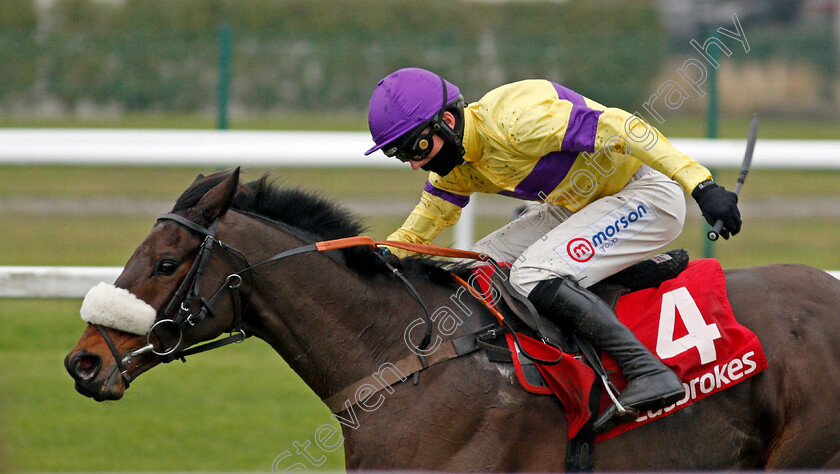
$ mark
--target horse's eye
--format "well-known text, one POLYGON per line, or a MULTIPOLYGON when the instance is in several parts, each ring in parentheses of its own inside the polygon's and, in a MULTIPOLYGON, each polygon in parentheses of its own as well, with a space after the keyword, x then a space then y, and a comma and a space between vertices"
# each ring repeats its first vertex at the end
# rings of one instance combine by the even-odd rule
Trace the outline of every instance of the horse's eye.
POLYGON ((179 265, 177 261, 166 259, 159 261, 156 265, 154 273, 157 275, 170 275, 174 274, 177 269, 179 265))

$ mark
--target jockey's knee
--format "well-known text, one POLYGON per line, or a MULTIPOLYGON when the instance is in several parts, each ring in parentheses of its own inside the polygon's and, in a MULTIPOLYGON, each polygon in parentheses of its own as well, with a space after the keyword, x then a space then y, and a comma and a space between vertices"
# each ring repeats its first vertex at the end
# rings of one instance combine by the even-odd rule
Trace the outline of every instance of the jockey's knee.
POLYGON ((564 276, 556 273, 556 272, 535 266, 522 259, 520 259, 513 263, 510 274, 510 282, 514 289, 522 295, 527 297, 531 292, 541 281, 564 276))

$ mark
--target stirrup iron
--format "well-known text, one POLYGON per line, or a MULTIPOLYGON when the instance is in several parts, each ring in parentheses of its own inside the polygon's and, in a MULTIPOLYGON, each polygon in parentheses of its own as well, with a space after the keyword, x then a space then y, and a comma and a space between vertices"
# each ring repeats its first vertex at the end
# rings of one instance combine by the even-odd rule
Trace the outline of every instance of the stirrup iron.
POLYGON ((617 390, 611 382, 610 382, 605 374, 601 374, 600 378, 607 394, 616 409, 616 413, 621 420, 628 420, 631 415, 634 420, 639 417, 639 411, 630 407, 624 407, 619 401, 616 394, 617 390))
POLYGON ((600 377, 601 380, 606 392, 613 404, 616 408, 618 414, 623 417, 627 413, 627 409, 624 408, 618 400, 615 392, 614 391, 614 387, 609 381, 605 374, 601 374, 600 377))

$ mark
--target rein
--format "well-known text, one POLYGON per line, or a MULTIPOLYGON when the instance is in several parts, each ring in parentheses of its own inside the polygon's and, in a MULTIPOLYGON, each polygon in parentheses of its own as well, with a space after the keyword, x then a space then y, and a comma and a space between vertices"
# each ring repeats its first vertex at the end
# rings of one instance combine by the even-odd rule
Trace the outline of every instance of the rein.
MULTIPOLYGON (((358 246, 367 246, 375 251, 379 243, 368 237, 360 236, 318 242, 290 249, 270 257, 253 265, 249 263, 242 253, 218 240, 216 236, 218 219, 208 227, 204 227, 180 215, 169 213, 159 216, 158 220, 171 220, 203 236, 203 241, 186 276, 162 313, 163 319, 156 321, 146 335, 146 344, 122 357, 105 329, 101 325, 96 325, 109 347, 117 362, 117 368, 127 387, 132 379, 126 367, 131 358, 150 352, 162 358, 165 364, 177 359, 185 363, 185 357, 242 341, 250 336, 241 329, 242 314, 239 290, 242 280, 242 275, 266 264, 304 253, 329 251, 358 246), (230 336, 186 349, 178 351, 183 339, 183 331, 188 326, 193 326, 207 318, 215 316, 215 304, 219 297, 229 290, 234 301, 235 324, 230 336), (199 297, 201 281, 212 250, 215 244, 242 259, 246 267, 229 275, 222 286, 208 299, 199 297), (178 332, 178 341, 173 345, 166 347, 163 329, 170 326, 178 332), (195 313, 191 313, 191 301, 198 297, 202 307, 195 313), (164 348, 158 351, 150 340, 153 333, 164 348), (177 315, 171 315, 177 308, 177 315)), ((418 348, 422 350, 431 343, 432 323, 431 314, 416 290, 398 269, 389 264, 381 254, 377 253, 395 277, 403 283, 409 293, 423 308, 426 331, 418 348)), ((400 242, 388 243, 399 247, 400 242)))
POLYGON ((118 370, 127 388, 133 379, 126 367, 131 359, 145 353, 150 352, 162 358, 165 364, 179 358, 184 363, 186 356, 206 351, 234 343, 240 343, 249 336, 241 329, 241 297, 238 289, 242 281, 241 274, 229 275, 225 282, 209 299, 200 298, 201 308, 195 313, 190 312, 191 301, 200 295, 201 280, 215 244, 238 257, 247 263, 247 259, 238 251, 216 239, 217 220, 208 229, 178 215, 169 213, 160 216, 158 220, 172 220, 205 237, 185 278, 162 313, 163 318, 155 322, 145 336, 146 344, 123 357, 120 356, 116 347, 105 328, 98 324, 95 325, 114 356, 118 370), (193 326, 208 316, 216 316, 215 303, 226 290, 231 290, 235 315, 235 324, 230 336, 184 350, 178 351, 183 339, 183 331, 186 326, 193 326), (163 333, 163 328, 169 325, 178 331, 178 341, 168 348, 163 333), (150 339, 153 333, 164 348, 159 352, 150 339), (178 312, 175 316, 170 316, 177 308, 178 312))
MULTIPOLYGON (((252 265, 242 253, 217 239, 218 219, 206 228, 180 215, 168 213, 159 216, 158 220, 171 220, 205 237, 185 278, 162 313, 163 319, 157 320, 146 335, 146 345, 121 358, 107 333, 100 325, 96 325, 109 347, 117 362, 117 367, 127 387, 132 378, 125 367, 131 359, 144 353, 151 352, 163 358, 165 363, 178 359, 185 363, 185 357, 242 341, 250 336, 242 330, 242 306, 239 288, 242 282, 242 275, 264 265, 294 256, 312 252, 322 252, 366 245, 376 254, 397 279, 401 281, 409 294, 423 308, 426 331, 418 349, 423 350, 430 344, 433 326, 430 312, 417 291, 398 269, 389 263, 382 251, 377 251, 379 246, 392 247, 428 255, 455 258, 463 258, 496 264, 488 255, 470 251, 396 241, 377 241, 365 236, 349 237, 303 245, 281 252, 252 265), (219 297, 229 291, 233 300, 235 323, 230 336, 179 351, 183 338, 184 329, 216 315, 215 305, 219 297), (217 245, 245 262, 245 268, 231 274, 209 299, 200 297, 200 286, 212 249, 217 245), (178 340, 175 344, 160 351, 156 350, 150 339, 153 333, 162 345, 166 346, 162 332, 164 326, 171 326, 178 331, 178 340), (191 301, 197 298, 201 305, 199 311, 191 312, 191 301), (177 308, 177 314, 170 316, 177 308)), ((479 332, 445 342, 447 349, 440 354, 433 353, 427 361, 424 356, 414 353, 398 363, 409 375, 413 374, 416 384, 418 372, 434 364, 470 353, 479 348, 489 335, 490 339, 504 331, 510 330, 501 314, 463 280, 453 275, 456 281, 480 301, 495 316, 502 328, 483 328, 479 332)), ((338 401, 365 379, 337 393, 325 401, 330 408, 335 413, 347 408, 338 401)), ((558 363, 562 358, 552 361, 532 357, 523 351, 525 356, 537 362, 549 365, 558 363)), ((404 378, 389 380, 388 387, 404 378)))

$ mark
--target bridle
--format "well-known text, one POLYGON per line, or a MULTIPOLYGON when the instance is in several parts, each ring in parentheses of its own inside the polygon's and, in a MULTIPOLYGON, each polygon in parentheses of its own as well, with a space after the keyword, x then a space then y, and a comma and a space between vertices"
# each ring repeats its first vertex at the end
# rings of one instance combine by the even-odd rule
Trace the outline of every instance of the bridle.
MULTIPOLYGON (((250 336, 242 328, 242 297, 241 292, 242 276, 260 266, 296 255, 312 252, 320 252, 358 246, 368 246, 375 251, 378 244, 368 237, 353 237, 317 242, 296 247, 274 255, 258 263, 251 265, 242 253, 219 240, 215 234, 219 223, 218 218, 207 228, 177 214, 167 213, 158 217, 158 221, 167 220, 175 222, 203 236, 203 240, 187 274, 161 314, 161 318, 154 323, 145 336, 146 344, 122 357, 105 329, 100 325, 94 325, 103 337, 116 361, 116 367, 124 381, 127 388, 133 379, 126 367, 131 358, 150 352, 162 358, 165 364, 177 359, 186 362, 184 357, 235 343, 240 343, 250 336), (182 343, 184 330, 216 315, 217 301, 226 293, 230 293, 234 310, 234 326, 229 336, 197 346, 178 351, 182 343), (200 296, 202 279, 214 247, 220 247, 244 262, 244 268, 229 275, 209 299, 200 296), (162 330, 170 328, 178 332, 177 343, 167 347, 162 330), (164 347, 159 351, 151 341, 153 333, 164 347), (200 303, 199 309, 193 312, 191 306, 194 299, 200 303)), ((422 350, 430 344, 433 326, 430 312, 411 283, 379 253, 375 252, 396 278, 401 280, 410 294, 423 307, 426 332, 418 348, 422 350)))
MULTIPOLYGON (((302 245, 276 254, 252 265, 242 253, 219 240, 215 234, 219 224, 218 218, 208 227, 204 227, 182 216, 172 213, 167 213, 158 217, 158 221, 166 220, 175 222, 203 236, 203 240, 186 276, 161 314, 161 318, 154 323, 145 336, 145 345, 122 357, 105 329, 100 325, 95 325, 108 345, 116 362, 116 367, 128 388, 132 378, 126 367, 131 358, 150 352, 162 358, 165 364, 177 359, 186 362, 185 357, 235 343, 240 343, 250 336, 242 330, 242 297, 241 293, 242 275, 266 264, 304 253, 321 252, 359 246, 368 246, 380 260, 403 285, 412 298, 419 303, 424 312, 425 333, 417 349, 422 352, 431 344, 433 325, 431 313, 415 288, 388 259, 380 244, 435 256, 463 258, 495 263, 487 255, 476 252, 417 244, 389 241, 375 241, 369 237, 362 236, 342 238, 302 245), (234 310, 234 326, 229 336, 179 351, 183 338, 184 329, 216 316, 216 308, 219 298, 230 292, 234 310), (209 299, 200 296, 201 284, 212 250, 216 245, 245 263, 244 268, 229 275, 209 299), (178 331, 178 340, 174 345, 166 347, 162 333, 164 327, 170 327, 178 331), (151 340, 152 333, 163 346, 162 350, 157 350, 151 340), (193 300, 200 302, 200 308, 192 313, 191 308, 193 300), (170 316, 177 309, 177 314, 170 316)), ((529 359, 548 365, 557 364, 563 356, 553 361, 543 360, 528 354, 522 348, 522 353, 529 359)), ((418 356, 425 366, 425 358, 418 356)), ((500 323, 505 324, 500 315, 500 323)))
POLYGON ((132 380, 126 366, 132 358, 150 352, 162 358, 165 364, 177 359, 185 361, 184 357, 234 343, 240 343, 249 336, 242 328, 242 297, 241 293, 242 275, 259 265, 250 265, 242 253, 220 241, 216 235, 218 220, 214 221, 209 227, 203 227, 184 217, 173 213, 160 215, 158 220, 168 220, 176 222, 205 237, 185 277, 161 314, 161 318, 154 323, 145 336, 145 345, 124 356, 120 356, 116 346, 102 325, 95 325, 109 347, 115 359, 118 370, 127 388, 132 380), (218 340, 180 351, 184 330, 216 315, 216 307, 219 300, 227 291, 231 294, 234 311, 234 326, 229 336, 218 340), (220 287, 208 299, 200 296, 202 279, 209 261, 211 252, 216 245, 245 263, 245 268, 228 276, 220 287), (164 334, 164 329, 174 329, 178 335, 177 341, 172 345, 166 345, 164 334), (151 341, 152 333, 156 336, 162 347, 159 351, 151 341), (193 312, 191 308, 195 299, 199 302, 199 309, 193 312))

